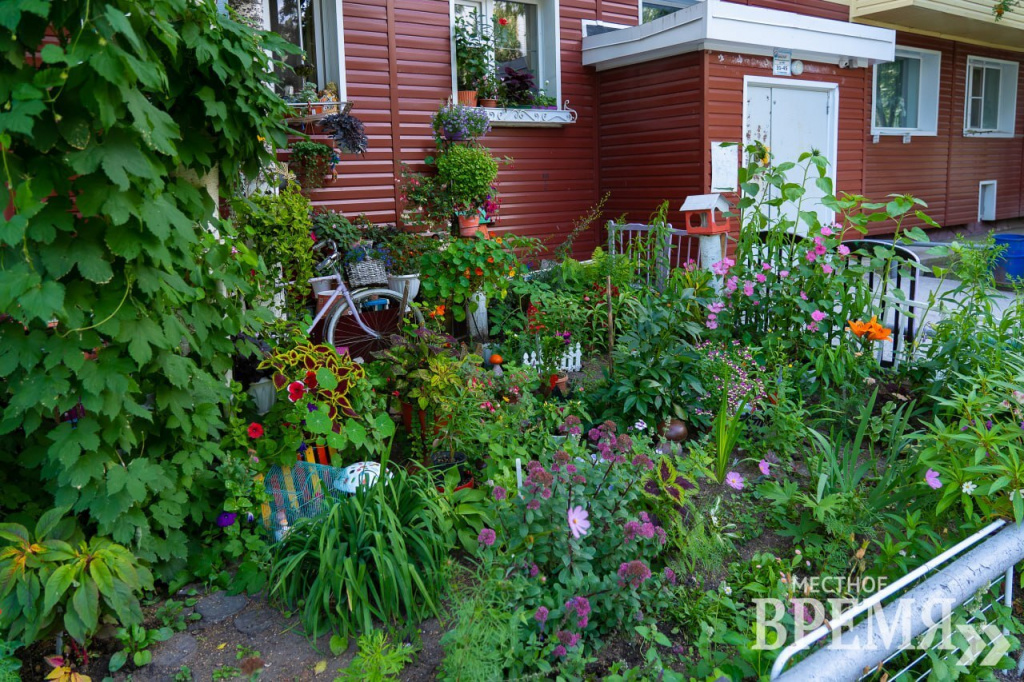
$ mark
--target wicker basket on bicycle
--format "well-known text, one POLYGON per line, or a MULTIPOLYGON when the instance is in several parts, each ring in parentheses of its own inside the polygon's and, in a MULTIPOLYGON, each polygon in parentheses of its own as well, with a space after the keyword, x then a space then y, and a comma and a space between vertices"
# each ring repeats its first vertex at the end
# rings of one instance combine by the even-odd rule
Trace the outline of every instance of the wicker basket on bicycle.
POLYGON ((358 261, 345 263, 345 272, 350 287, 355 288, 383 285, 387 285, 387 274, 385 265, 382 260, 370 258, 358 261))

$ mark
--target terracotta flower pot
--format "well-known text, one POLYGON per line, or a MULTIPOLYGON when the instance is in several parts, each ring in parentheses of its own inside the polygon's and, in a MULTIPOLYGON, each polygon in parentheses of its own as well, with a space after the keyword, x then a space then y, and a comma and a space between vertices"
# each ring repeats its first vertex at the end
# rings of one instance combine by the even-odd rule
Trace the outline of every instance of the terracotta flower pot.
POLYGON ((564 372, 559 372, 556 379, 554 388, 560 391, 563 396, 568 395, 568 374, 564 372))
POLYGON ((470 107, 475 107, 477 102, 477 90, 465 90, 467 91, 460 90, 457 95, 459 104, 470 107))
POLYGON ((467 216, 461 215, 458 216, 460 232, 460 235, 464 237, 474 237, 480 228, 480 220, 479 213, 467 216))
POLYGON ((497 99, 481 98, 479 101, 480 106, 486 108, 497 108, 497 99))

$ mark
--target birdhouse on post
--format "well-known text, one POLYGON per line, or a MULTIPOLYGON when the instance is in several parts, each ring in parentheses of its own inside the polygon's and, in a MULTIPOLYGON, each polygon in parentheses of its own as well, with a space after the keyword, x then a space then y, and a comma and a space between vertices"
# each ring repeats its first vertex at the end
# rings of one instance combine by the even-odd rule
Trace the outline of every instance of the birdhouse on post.
POLYGON ((719 194, 694 195, 687 197, 680 209, 683 213, 685 227, 688 234, 703 236, 723 234, 728 233, 731 227, 728 219, 722 214, 730 209, 729 203, 719 194))

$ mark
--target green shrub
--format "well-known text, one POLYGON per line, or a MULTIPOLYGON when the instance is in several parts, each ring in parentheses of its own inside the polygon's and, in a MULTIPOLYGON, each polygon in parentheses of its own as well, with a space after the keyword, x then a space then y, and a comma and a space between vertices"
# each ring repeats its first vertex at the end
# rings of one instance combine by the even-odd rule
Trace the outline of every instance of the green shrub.
POLYGON ((438 611, 438 600, 445 583, 444 566, 449 548, 431 479, 426 474, 410 474, 396 467, 388 467, 391 477, 333 504, 323 516, 296 523, 277 547, 270 577, 270 597, 299 610, 307 635, 318 636, 332 629, 347 638, 351 633, 372 631, 375 619, 386 624, 416 622, 438 611))
POLYGON ((261 325, 267 313, 244 309, 238 302, 250 293, 258 261, 235 238, 233 225, 216 217, 217 202, 196 179, 219 173, 223 195, 274 157, 269 149, 286 143, 285 105, 267 86, 285 42, 272 34, 254 30, 224 15, 213 0, 185 3, 175 0, 152 0, 143 11, 131 0, 5 5, 0 50, 6 106, 0 127, 3 160, 0 183, 8 187, 12 217, 0 219, 0 310, 11 317, 0 323, 0 490, 0 507, 29 518, 57 504, 90 521, 89 533, 111 537, 168 576, 185 563, 189 533, 212 518, 211 500, 221 486, 213 471, 223 419, 219 408, 231 397, 224 378, 239 344, 232 339, 261 325), (55 37, 39 61, 23 58, 39 50, 47 31, 55 37))
POLYGON ((0 551, 0 627, 5 639, 19 639, 29 644, 64 630, 80 643, 86 644, 98 629, 103 617, 109 615, 126 626, 142 623, 142 614, 137 595, 153 588, 152 576, 136 559, 128 549, 105 538, 94 537, 87 542, 72 518, 64 518, 67 509, 54 509, 41 516, 32 534, 22 525, 11 523, 0 524, 0 537, 7 543, 0 551))
POLYGON ((279 266, 283 275, 283 282, 295 282, 287 290, 288 311, 296 313, 302 311, 311 291, 307 282, 313 275, 313 258, 311 233, 313 225, 310 215, 310 202, 301 192, 299 186, 293 183, 278 194, 258 194, 236 201, 234 205, 238 225, 252 241, 254 249, 264 260, 270 269, 272 281, 279 266))
POLYGON ((498 171, 498 163, 491 155, 487 148, 476 145, 453 145, 437 159, 438 177, 442 183, 446 185, 458 211, 474 212, 492 192, 491 187, 497 177, 498 171))

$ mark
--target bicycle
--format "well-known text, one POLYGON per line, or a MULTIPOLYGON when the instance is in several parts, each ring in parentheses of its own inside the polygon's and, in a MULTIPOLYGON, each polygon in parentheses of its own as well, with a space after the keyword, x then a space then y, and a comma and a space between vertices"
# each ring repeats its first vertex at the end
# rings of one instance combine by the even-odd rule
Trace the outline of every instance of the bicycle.
MULTIPOLYGON (((342 257, 335 245, 332 253, 316 266, 317 279, 329 278, 334 284, 333 293, 314 318, 306 333, 312 334, 319 321, 324 320, 323 342, 338 349, 346 349, 350 356, 357 361, 368 361, 373 359, 374 353, 385 350, 392 345, 391 336, 401 334, 403 319, 410 313, 418 327, 424 325, 423 317, 417 309, 410 306, 407 295, 386 287, 373 287, 350 289, 346 284, 340 265, 342 257)), ((317 249, 331 249, 331 242, 327 241, 317 249)))

